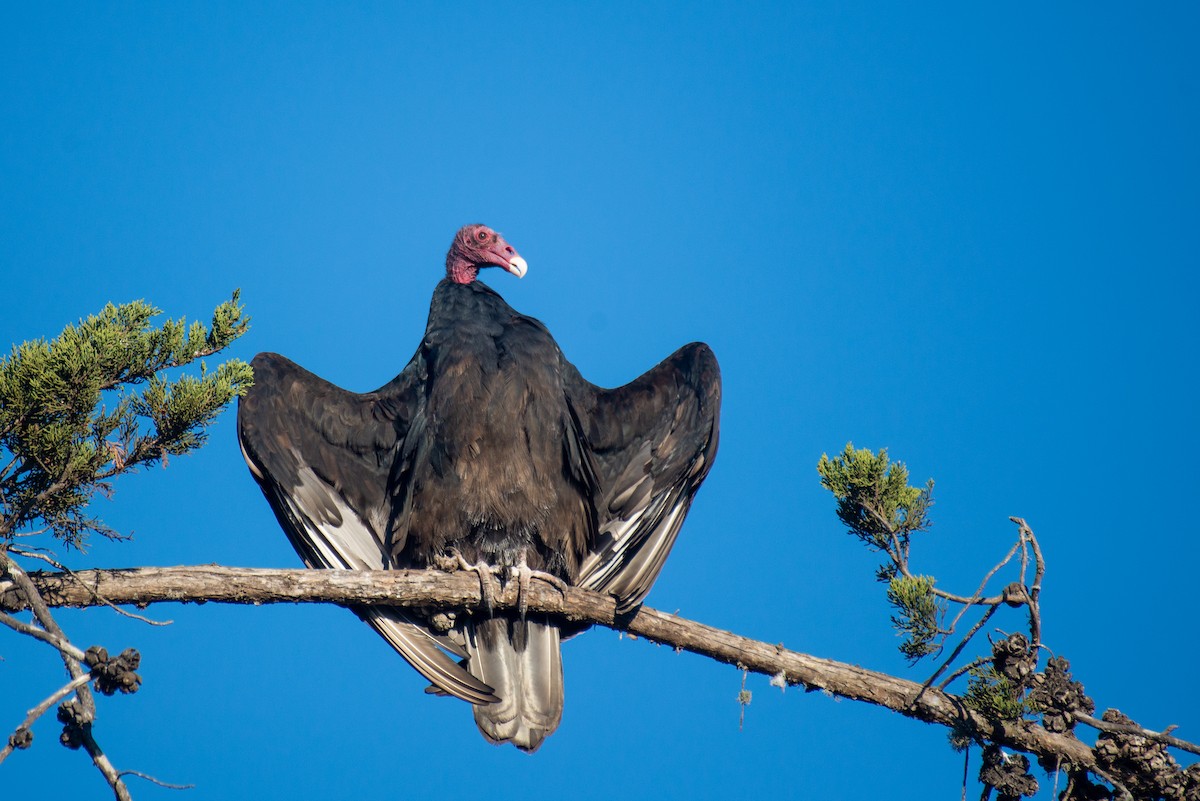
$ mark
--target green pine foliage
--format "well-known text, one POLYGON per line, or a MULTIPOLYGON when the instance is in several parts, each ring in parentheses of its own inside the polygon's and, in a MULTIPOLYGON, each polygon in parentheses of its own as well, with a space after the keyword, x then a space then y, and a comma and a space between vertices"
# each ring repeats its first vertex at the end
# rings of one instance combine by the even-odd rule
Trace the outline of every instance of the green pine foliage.
POLYGON ((871 549, 887 556, 876 572, 877 579, 888 584, 887 597, 895 612, 891 622, 904 639, 899 648, 913 662, 938 650, 937 639, 946 633, 939 625, 945 614, 945 602, 935 594, 933 577, 909 575, 908 568, 911 535, 928 528, 930 523, 927 514, 932 502, 932 479, 921 489, 909 485, 909 473, 902 462, 891 462, 885 448, 874 454, 870 449, 855 449, 850 442, 838 456, 822 455, 817 468, 823 486, 833 494, 837 502, 837 514, 850 533, 871 549))
POLYGON ((150 321, 162 312, 142 301, 113 306, 67 327, 53 340, 38 339, 14 346, 8 358, 0 359, 0 546, 17 535, 45 529, 70 546, 83 547, 90 532, 116 536, 99 519, 88 514, 87 505, 96 493, 111 493, 111 480, 120 474, 194 450, 205 442, 205 429, 226 406, 252 384, 252 371, 247 363, 233 358, 210 371, 203 359, 226 348, 249 328, 238 293, 216 308, 210 325, 169 319, 156 328, 150 321), (199 361, 199 375, 176 370, 199 361))
POLYGON ((965 705, 991 719, 1014 721, 1036 711, 1025 698, 1022 689, 1016 686, 1013 681, 997 671, 993 665, 989 663, 972 667, 968 673, 970 677, 967 691, 962 699, 965 705))
POLYGON ((853 534, 869 546, 879 550, 891 551, 897 543, 906 547, 910 534, 928 527, 926 513, 931 504, 932 480, 922 489, 908 486, 908 469, 900 462, 891 463, 885 448, 874 454, 868 449, 856 449, 849 442, 841 454, 832 459, 823 453, 817 467, 822 485, 833 493, 838 502, 837 515, 853 534))
POLYGON ((939 625, 944 613, 944 604, 933 594, 934 580, 931 576, 896 576, 890 580, 887 592, 888 601, 896 611, 891 618, 894 627, 906 637, 899 647, 902 654, 912 662, 938 651, 937 639, 943 632, 939 625))

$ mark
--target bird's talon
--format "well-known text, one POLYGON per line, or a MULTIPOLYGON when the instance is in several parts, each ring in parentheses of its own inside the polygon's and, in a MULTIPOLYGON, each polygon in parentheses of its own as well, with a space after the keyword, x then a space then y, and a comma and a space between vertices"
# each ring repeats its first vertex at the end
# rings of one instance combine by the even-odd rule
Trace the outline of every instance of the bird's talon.
POLYGON ((518 613, 521 620, 526 618, 528 605, 527 600, 527 596, 532 572, 526 563, 523 558, 518 568, 518 613))
POLYGON ((475 571, 479 577, 481 594, 481 602, 485 611, 488 616, 492 616, 494 609, 494 599, 496 594, 492 579, 493 568, 482 562, 480 562, 468 569, 475 571))
POLYGON ((449 552, 441 554, 435 555, 433 559, 433 566, 438 569, 449 573, 464 569, 469 569, 462 555, 455 549, 451 549, 449 552))
POLYGON ((564 601, 567 596, 568 584, 562 579, 552 574, 542 571, 530 571, 530 578, 539 580, 549 585, 560 593, 564 601))
POLYGON ((548 584, 559 592, 564 601, 567 596, 567 583, 560 578, 550 573, 529 568, 523 560, 517 567, 518 583, 518 602, 517 606, 520 617, 524 620, 528 607, 528 593, 531 582, 535 579, 548 584))
POLYGON ((489 617, 493 614, 496 593, 492 581, 492 577, 496 569, 482 561, 472 565, 456 548, 451 548, 444 554, 435 558, 435 565, 444 570, 451 572, 458 570, 476 573, 480 584, 481 605, 489 617))

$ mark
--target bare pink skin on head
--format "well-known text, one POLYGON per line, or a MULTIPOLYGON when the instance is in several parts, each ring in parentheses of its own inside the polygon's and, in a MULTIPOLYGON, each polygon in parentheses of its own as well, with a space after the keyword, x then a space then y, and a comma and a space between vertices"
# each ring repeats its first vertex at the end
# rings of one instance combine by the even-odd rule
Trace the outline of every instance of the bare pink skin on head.
POLYGON ((527 272, 527 263, 502 236, 487 226, 480 224, 466 225, 458 231, 446 257, 446 274, 454 283, 469 284, 476 279, 481 268, 495 266, 500 267, 520 278, 527 272))

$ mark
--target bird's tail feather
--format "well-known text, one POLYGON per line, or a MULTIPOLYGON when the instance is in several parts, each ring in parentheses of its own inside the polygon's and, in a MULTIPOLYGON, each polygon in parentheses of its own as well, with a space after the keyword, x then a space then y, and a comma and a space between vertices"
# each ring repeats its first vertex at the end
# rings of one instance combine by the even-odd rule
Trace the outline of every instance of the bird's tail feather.
POLYGON ((511 742, 520 749, 532 753, 560 724, 564 701, 563 675, 558 627, 535 617, 498 616, 484 620, 475 620, 467 625, 466 647, 470 672, 492 688, 499 702, 473 706, 475 721, 485 738, 494 743, 511 742))
POLYGON ((445 638, 437 638, 426 629, 409 620, 404 610, 387 607, 354 607, 354 611, 377 631, 415 669, 433 684, 435 693, 452 695, 472 703, 495 703, 497 699, 491 688, 474 676, 445 654, 442 649, 451 650, 460 657, 466 653, 445 638))

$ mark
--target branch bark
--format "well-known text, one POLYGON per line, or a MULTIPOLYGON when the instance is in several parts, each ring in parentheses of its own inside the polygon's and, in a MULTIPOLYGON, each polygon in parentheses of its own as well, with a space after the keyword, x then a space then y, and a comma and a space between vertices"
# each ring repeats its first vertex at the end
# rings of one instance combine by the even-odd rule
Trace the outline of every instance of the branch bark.
MULTIPOLYGON (((1073 736, 1051 733, 1036 725, 990 720, 964 706, 959 697, 891 675, 804 654, 644 607, 618 617, 613 598, 575 588, 561 590, 535 580, 525 593, 528 610, 556 614, 568 620, 598 624, 797 685, 881 706, 924 722, 950 727, 1078 769, 1096 770, 1096 761, 1091 747, 1073 736)), ((472 574, 406 570, 387 571, 283 570, 198 566, 80 571, 71 574, 39 572, 28 574, 49 606, 88 607, 104 602, 142 606, 163 602, 259 604, 268 603, 329 603, 475 610, 481 608, 479 579, 472 574)), ((22 590, 12 581, 0 581, 0 608, 15 611, 25 606, 22 590)), ((496 608, 517 607, 517 582, 509 582, 493 598, 496 608)))

